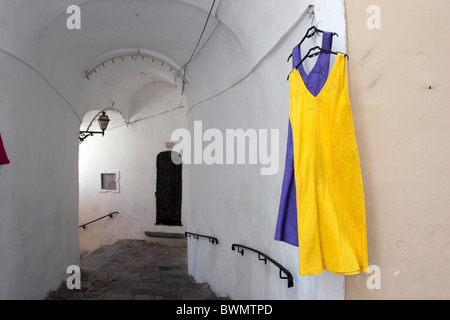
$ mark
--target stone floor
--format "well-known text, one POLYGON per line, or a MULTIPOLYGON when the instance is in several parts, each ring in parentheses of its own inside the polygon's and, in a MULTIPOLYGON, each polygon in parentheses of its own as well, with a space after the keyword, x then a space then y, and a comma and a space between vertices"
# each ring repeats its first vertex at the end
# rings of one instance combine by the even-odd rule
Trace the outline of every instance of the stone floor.
POLYGON ((178 245, 167 245, 138 240, 120 240, 109 246, 104 246, 81 258, 81 289, 68 290, 65 280, 58 290, 49 292, 45 300, 214 300, 223 299, 217 297, 206 283, 198 285, 187 271, 187 260, 186 239, 179 239, 178 245))

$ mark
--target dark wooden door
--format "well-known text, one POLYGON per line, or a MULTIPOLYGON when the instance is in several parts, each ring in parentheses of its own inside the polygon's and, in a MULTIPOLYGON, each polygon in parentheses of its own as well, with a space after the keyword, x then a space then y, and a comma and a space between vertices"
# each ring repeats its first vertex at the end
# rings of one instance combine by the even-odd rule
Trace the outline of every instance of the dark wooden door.
POLYGON ((176 165, 172 160, 172 152, 174 153, 174 157, 180 158, 181 157, 178 153, 171 151, 165 151, 158 154, 157 159, 157 167, 156 198, 156 224, 182 226, 181 219, 182 182, 182 165, 180 160, 176 165))

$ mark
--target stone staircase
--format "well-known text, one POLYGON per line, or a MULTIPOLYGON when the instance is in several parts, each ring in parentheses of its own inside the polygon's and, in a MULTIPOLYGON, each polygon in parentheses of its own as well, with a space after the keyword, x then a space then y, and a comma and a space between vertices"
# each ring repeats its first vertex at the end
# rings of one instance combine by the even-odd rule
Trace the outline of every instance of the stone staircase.
POLYGON ((120 240, 109 246, 104 246, 81 258, 81 289, 68 289, 64 281, 59 289, 48 293, 46 300, 211 300, 227 299, 217 297, 206 283, 200 284, 195 282, 193 278, 187 273, 187 261, 186 238, 179 238, 177 246, 138 240, 120 240))

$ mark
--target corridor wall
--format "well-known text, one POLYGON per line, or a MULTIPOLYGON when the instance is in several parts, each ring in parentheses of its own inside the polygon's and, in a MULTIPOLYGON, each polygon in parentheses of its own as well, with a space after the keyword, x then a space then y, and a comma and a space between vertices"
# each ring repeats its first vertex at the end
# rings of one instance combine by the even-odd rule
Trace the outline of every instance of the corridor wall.
MULTIPOLYGON (((248 164, 248 153, 245 164, 197 164, 186 166, 189 189, 187 210, 189 231, 213 236, 219 239, 219 245, 212 245, 207 241, 189 240, 189 270, 198 282, 207 281, 220 296, 228 296, 234 299, 344 299, 344 277, 327 272, 317 276, 303 277, 298 276, 298 247, 275 241, 274 237, 284 168, 289 106, 289 85, 286 79, 292 67, 286 60, 293 48, 301 39, 311 25, 312 19, 305 3, 290 2, 264 9, 273 14, 253 20, 244 15, 232 17, 236 25, 264 23, 274 26, 272 32, 263 35, 253 34, 253 43, 230 42, 226 45, 238 49, 221 61, 209 60, 208 56, 215 56, 214 51, 223 49, 220 29, 215 32, 190 69, 192 79, 205 82, 205 86, 189 86, 187 92, 191 108, 188 114, 189 131, 194 132, 194 122, 201 121, 204 131, 210 128, 218 129, 225 136, 226 129, 268 129, 270 147, 270 129, 279 130, 279 149, 273 150, 279 158, 279 168, 274 175, 260 175, 261 164, 248 164), (257 255, 247 250, 243 256, 230 249, 233 243, 243 244, 264 252, 285 266, 294 276, 294 288, 287 288, 286 280, 279 279, 278 269, 273 265, 260 262, 257 255), (228 68, 240 68, 240 77, 228 80, 226 76, 228 68), (288 10, 289 4, 296 10, 288 10), (222 78, 222 68, 226 74, 222 78), (207 83, 211 79, 218 79, 207 83)), ((314 21, 321 29, 339 32, 332 49, 346 52, 345 11, 342 1, 332 3, 321 1, 314 1, 314 21)), ((313 46, 317 37, 301 45, 304 51, 313 46)), ((307 62, 307 67, 311 67, 315 58, 307 62)))
POLYGON ((4 145, 11 163, 0 167, 0 299, 42 299, 50 288, 56 288, 64 278, 67 267, 71 265, 79 265, 78 235, 76 229, 78 210, 77 148, 78 143, 76 137, 80 122, 68 105, 34 69, 8 53, 0 52, 0 74, 5 76, 0 77, 0 128, 4 145))

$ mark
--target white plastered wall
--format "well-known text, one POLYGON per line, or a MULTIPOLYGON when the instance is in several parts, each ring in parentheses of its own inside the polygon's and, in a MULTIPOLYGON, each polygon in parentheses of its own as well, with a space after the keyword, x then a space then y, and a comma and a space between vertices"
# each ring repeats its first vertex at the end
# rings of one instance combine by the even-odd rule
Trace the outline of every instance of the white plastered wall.
POLYGON ((76 228, 78 211, 77 146, 76 136, 79 125, 78 119, 62 98, 52 89, 34 69, 11 55, 0 51, 0 74, 9 76, 0 76, 0 129, 7 153, 11 163, 0 168, 0 299, 42 299, 50 288, 56 288, 64 278, 68 265, 79 265, 78 235, 76 228))
MULTIPOLYGON (((264 17, 233 16, 233 20, 248 19, 248 24, 264 21, 278 27, 271 32, 252 37, 254 47, 246 52, 246 43, 232 43, 227 45, 238 48, 233 55, 224 57, 223 61, 208 60, 209 53, 222 49, 218 44, 222 30, 216 30, 196 61, 192 63, 191 77, 200 81, 216 79, 210 92, 207 85, 198 87, 189 87, 188 96, 191 106, 187 119, 192 133, 194 121, 202 121, 203 129, 217 128, 225 135, 225 129, 278 129, 280 133, 279 142, 279 169, 276 175, 260 176, 261 165, 194 165, 186 166, 189 184, 187 209, 189 231, 219 238, 219 245, 213 245, 206 240, 189 239, 189 272, 200 282, 207 281, 218 295, 238 299, 344 299, 344 277, 326 272, 318 276, 298 277, 298 248, 274 240, 274 236, 284 169, 289 105, 289 90, 286 78, 292 67, 286 60, 292 49, 301 39, 311 25, 311 19, 305 11, 307 4, 290 2, 277 5, 267 10, 274 14, 264 17), (247 250, 243 256, 230 249, 233 243, 249 246, 266 253, 287 268, 294 276, 294 288, 287 288, 287 281, 280 278, 278 268, 270 263, 266 265, 258 259, 258 255, 247 250), (238 78, 226 79, 227 69, 243 66, 238 78), (290 7, 297 14, 285 16, 290 7), (246 54, 242 56, 241 47, 246 54)), ((323 29, 339 33, 339 38, 335 38, 333 50, 346 52, 345 13, 343 2, 315 1, 315 15, 313 23, 323 29)), ((301 46, 305 52, 318 39, 312 39, 301 46)))

